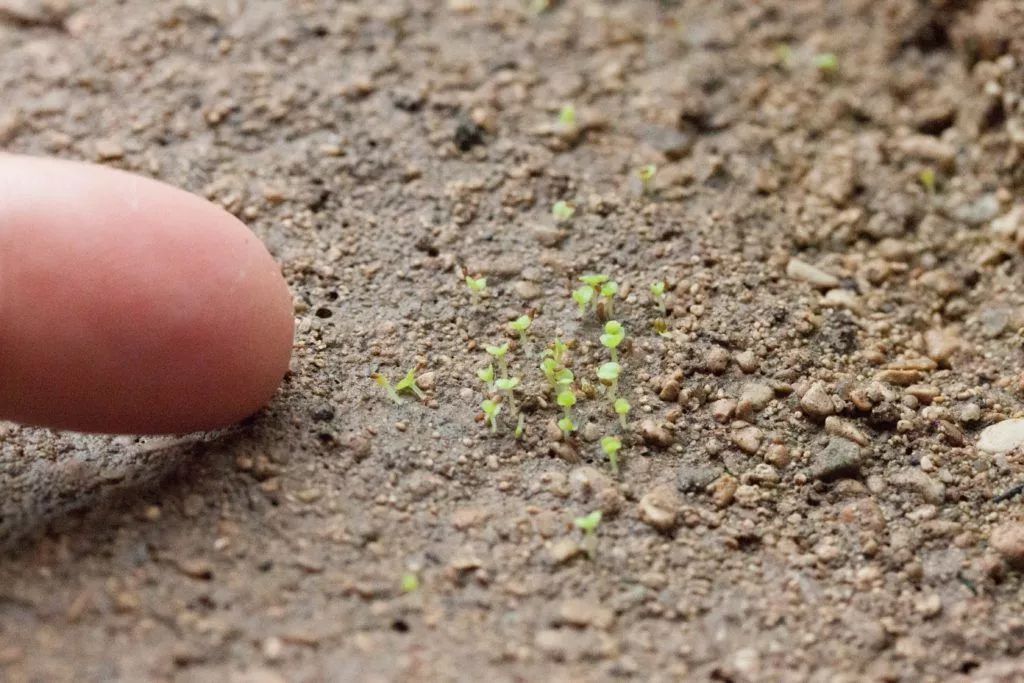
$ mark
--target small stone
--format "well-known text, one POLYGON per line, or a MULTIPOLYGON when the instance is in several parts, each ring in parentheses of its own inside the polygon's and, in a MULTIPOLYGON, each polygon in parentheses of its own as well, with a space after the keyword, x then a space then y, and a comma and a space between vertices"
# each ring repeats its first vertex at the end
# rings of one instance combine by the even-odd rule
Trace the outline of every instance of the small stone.
POLYGON ((673 438, 671 433, 666 429, 652 420, 648 419, 643 421, 640 426, 640 433, 645 443, 656 448, 668 448, 673 442, 673 438))
POLYGON ((565 238, 568 233, 551 227, 541 225, 533 228, 532 232, 535 239, 543 246, 551 248, 557 247, 565 238))
POLYGON ((96 141, 95 145, 96 153, 98 160, 103 161, 117 160, 123 158, 124 154, 124 150, 120 143, 116 141, 108 139, 102 139, 96 141))
POLYGON ((838 278, 814 266, 796 258, 791 258, 787 265, 786 272, 790 278, 802 281, 821 289, 832 289, 837 287, 841 284, 838 278))
POLYGON ((1011 312, 1009 308, 1001 306, 983 309, 979 315, 979 321, 981 324, 982 332, 987 338, 992 339, 999 337, 1005 331, 1011 320, 1011 312))
POLYGON ((734 501, 743 507, 753 508, 759 503, 761 496, 761 492, 756 486, 744 484, 740 484, 734 493, 734 501))
POLYGON ((805 415, 813 419, 823 419, 835 412, 835 406, 831 397, 827 392, 821 382, 815 382, 804 394, 800 401, 800 405, 801 409, 805 415))
POLYGON ((451 515, 452 526, 461 531, 463 531, 480 526, 489 518, 490 514, 488 510, 482 507, 470 507, 457 508, 451 515))
POLYGON ((704 491, 708 485, 720 476, 721 470, 713 467, 686 465, 681 465, 677 471, 677 488, 680 492, 687 493, 698 493, 704 491))
POLYGON ((816 455, 807 474, 814 479, 828 482, 843 478, 853 478, 859 475, 860 469, 860 448, 854 443, 844 438, 832 437, 828 442, 824 449, 816 455))
POLYGON ((942 503, 945 497, 945 485, 941 482, 931 478, 923 471, 917 468, 906 468, 892 477, 891 481, 895 486, 916 491, 926 502, 936 504, 942 503))
POLYGON ((714 374, 719 374, 723 373, 727 370, 730 359, 729 354, 725 349, 715 346, 707 353, 706 362, 706 367, 708 371, 714 374))
POLYGON ((984 452, 992 454, 1006 453, 1024 444, 1024 417, 1005 420, 985 428, 981 433, 978 442, 978 449, 984 452))
POLYGON ((711 404, 711 413, 714 420, 719 423, 723 424, 729 421, 732 417, 738 406, 737 402, 733 399, 719 399, 711 404))
POLYGON ((536 283, 524 280, 522 280, 515 283, 514 288, 515 291, 518 296, 525 300, 531 300, 536 299, 543 295, 540 288, 536 283))
POLYGON ((642 497, 639 504, 641 519, 646 523, 659 531, 666 532, 672 530, 677 524, 677 516, 682 506, 682 502, 674 488, 668 485, 660 485, 649 492, 642 497))
POLYGON ((675 377, 671 377, 665 381, 659 392, 659 398, 664 401, 669 402, 674 402, 678 399, 680 391, 680 383, 675 377))
POLYGON ((825 421, 825 432, 848 439, 861 446, 866 446, 870 443, 868 437, 859 429, 850 422, 835 416, 828 416, 825 421))
POLYGON ((749 350, 745 350, 736 355, 735 359, 742 372, 746 374, 750 374, 756 371, 759 366, 759 362, 755 354, 749 350))
POLYGON ((976 403, 970 402, 962 406, 957 413, 957 420, 963 424, 971 424, 980 420, 982 416, 981 408, 976 403))
POLYGON ((676 161, 686 156, 690 151, 694 142, 692 136, 676 129, 664 126, 648 125, 643 128, 641 132, 644 141, 654 149, 663 154, 670 161, 676 161))
POLYGON ((323 403, 315 408, 311 412, 311 418, 315 421, 330 421, 334 419, 335 413, 334 407, 327 403, 323 403))
POLYGON ((761 430, 754 426, 747 426, 733 432, 731 438, 734 444, 742 451, 751 455, 756 453, 760 447, 761 441, 763 434, 761 430))
POLYGON ((915 606, 916 611, 921 614, 925 619, 937 616, 942 610, 942 604, 940 596, 934 593, 926 596, 923 596, 916 601, 915 606))
POLYGON ((264 657, 267 661, 272 662, 280 660, 283 656, 284 644, 282 640, 275 635, 264 640, 261 646, 261 651, 264 657))
POLYGON ((736 478, 729 474, 723 474, 709 486, 713 502, 719 508, 724 508, 728 506, 733 502, 735 494, 738 487, 738 482, 736 478))
POLYGON ((475 146, 484 144, 484 132, 482 128, 469 118, 463 117, 458 122, 453 135, 453 142, 460 151, 468 151, 475 146))
POLYGON ((570 538, 564 538, 556 540, 552 543, 549 549, 549 553, 553 561, 557 564, 563 564, 570 561, 582 553, 582 549, 577 542, 570 538))
POLYGON ((744 386, 741 393, 739 401, 736 407, 736 411, 742 419, 746 419, 750 415, 764 409, 774 397, 774 391, 768 385, 761 383, 752 383, 744 386))
POLYGON ((956 157, 956 148, 934 136, 921 134, 909 136, 901 141, 899 145, 900 150, 907 156, 922 160, 931 162, 943 168, 948 169, 952 168, 956 157))
POLYGON ((203 580, 209 580, 213 578, 213 569, 211 563, 204 559, 184 559, 176 562, 177 569, 183 574, 192 578, 203 580))
POLYGON ((880 371, 876 374, 874 380, 891 384, 898 386, 909 386, 921 380, 922 375, 920 371, 915 369, 899 369, 891 368, 880 371))
POLYGON ((436 383, 436 373, 433 371, 426 371, 416 377, 417 385, 422 389, 428 391, 433 389, 436 383))
POLYGON ((1010 565, 1017 568, 1024 568, 1024 523, 1016 521, 1002 524, 995 528, 989 536, 989 545, 1010 565))
POLYGON ((949 361, 950 357, 960 348, 960 341, 954 333, 948 329, 931 329, 925 333, 924 337, 927 356, 937 363, 941 364, 949 361))
POLYGON ((555 623, 559 625, 567 625, 579 627, 590 626, 607 631, 614 623, 615 616, 613 611, 591 600, 575 598, 564 601, 559 606, 555 623))
POLYGON ((972 202, 958 206, 953 212, 953 218, 964 222, 971 226, 979 226, 995 218, 1000 213, 1000 204, 998 199, 995 194, 990 193, 984 195, 972 202))
POLYGON ((777 468, 782 469, 786 468, 791 463, 791 456, 788 447, 782 444, 772 444, 767 449, 764 457, 765 461, 777 468))

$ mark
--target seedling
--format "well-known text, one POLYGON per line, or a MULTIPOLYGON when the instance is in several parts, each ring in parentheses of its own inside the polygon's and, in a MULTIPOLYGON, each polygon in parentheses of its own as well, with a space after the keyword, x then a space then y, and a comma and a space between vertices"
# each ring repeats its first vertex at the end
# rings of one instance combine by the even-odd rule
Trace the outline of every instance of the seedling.
POLYGON ((418 576, 412 572, 407 572, 402 575, 400 585, 401 591, 404 593, 411 593, 417 591, 421 585, 418 576))
POLYGON ((497 424, 496 420, 501 408, 501 404, 490 399, 486 399, 479 405, 485 416, 485 422, 490 424, 492 433, 496 433, 497 429, 497 424))
POLYGON ((606 323, 604 327, 604 333, 600 337, 600 341, 602 345, 609 349, 612 361, 618 362, 618 354, 617 349, 622 342, 625 336, 625 331, 622 325, 618 321, 612 320, 606 323))
POLYGON ((484 368, 477 370, 476 375, 487 387, 488 391, 493 391, 495 376, 493 364, 484 368))
POLYGON ((566 388, 557 395, 556 400, 557 404, 563 408, 564 416, 558 422, 558 426, 563 432, 567 439, 576 428, 572 420, 571 410, 575 405, 577 401, 575 393, 571 389, 566 388))
POLYGON ((577 122, 576 112, 574 106, 571 104, 565 104, 561 109, 559 113, 558 122, 561 126, 567 129, 575 129, 577 122))
POLYGON ((609 281, 602 285, 599 292, 601 297, 598 308, 599 316, 603 319, 607 319, 613 315, 613 302, 614 296, 619 292, 619 285, 614 281, 609 281))
POLYGON ((838 57, 833 53, 828 52, 815 55, 812 60, 813 65, 823 74, 828 75, 833 75, 838 71, 839 67, 838 57))
POLYGON ((616 394, 618 381, 621 371, 621 365, 616 362, 608 362, 603 364, 598 368, 597 375, 599 380, 604 384, 608 386, 608 397, 613 400, 616 394))
POLYGON ((522 315, 515 320, 509 323, 509 326, 518 333, 519 337, 520 347, 525 349, 527 344, 526 333, 532 323, 532 319, 527 315, 522 315))
POLYGON ((659 312, 662 316, 666 316, 666 286, 664 281, 657 281, 650 285, 650 294, 652 299, 658 307, 659 312))
POLYGON ((548 355, 559 365, 563 365, 563 362, 565 353, 568 349, 569 346, 556 337, 550 349, 545 350, 544 355, 548 355))
POLYGON ((508 376, 508 371, 506 355, 509 349, 509 345, 507 342, 499 346, 488 345, 484 349, 497 360, 501 374, 503 378, 508 376))
POLYGON ((579 310, 581 316, 585 316, 587 310, 594 298, 595 294, 594 289, 588 286, 584 286, 573 291, 572 296, 573 300, 577 303, 579 310))
POLYGON ((380 373, 373 373, 371 376, 377 385, 383 389, 384 389, 390 399, 397 405, 401 405, 402 401, 395 389, 391 384, 387 377, 380 373))
POLYGON ((580 277, 579 280, 590 287, 596 292, 600 291, 602 285, 609 281, 609 276, 604 274, 593 274, 591 275, 585 275, 580 277))
POLYGON ((520 383, 520 379, 516 377, 498 379, 495 383, 496 388, 507 397, 510 411, 514 414, 516 410, 514 399, 514 390, 520 383))
POLYGON ((613 407, 619 417, 621 426, 624 431, 628 428, 627 419, 629 413, 631 409, 630 403, 624 398, 620 397, 615 400, 613 407))
POLYGON ((646 196, 653 194, 653 182, 658 170, 656 165, 648 164, 638 169, 637 176, 640 182, 642 194, 646 196))
POLYGON ((928 194, 934 196, 936 193, 936 175, 935 170, 929 167, 922 170, 919 175, 919 179, 922 185, 928 194))
POLYGON ((425 394, 420 387, 416 384, 415 374, 413 369, 408 371, 406 376, 395 385, 395 390, 399 392, 407 390, 411 391, 421 400, 425 400, 425 394))
POLYGON ((775 57, 779 65, 786 69, 792 68, 793 62, 793 49, 787 44, 782 43, 776 46, 774 51, 775 57))
POLYGON ((465 281, 474 304, 478 303, 486 290, 487 284, 487 277, 473 278, 466 274, 465 281))
POLYGON ((665 320, 659 318, 653 321, 652 325, 654 329, 659 336, 666 337, 671 336, 668 330, 668 326, 665 320))
POLYGON ((596 531, 601 523, 602 515, 601 510, 596 510, 586 515, 581 517, 574 518, 574 525, 584 533, 584 539, 583 546, 591 560, 596 555, 597 542, 596 531))
POLYGON ((572 219, 575 212, 575 208, 564 200, 560 200, 552 206, 552 215, 555 221, 559 223, 565 223, 572 219))
POLYGON ((514 433, 514 435, 517 440, 521 438, 524 432, 524 424, 525 416, 523 413, 519 413, 517 424, 514 433))
POLYGON ((618 475, 619 471, 618 453, 622 446, 621 441, 618 437, 612 436, 605 436, 600 441, 601 448, 607 457, 612 471, 614 475, 618 475))

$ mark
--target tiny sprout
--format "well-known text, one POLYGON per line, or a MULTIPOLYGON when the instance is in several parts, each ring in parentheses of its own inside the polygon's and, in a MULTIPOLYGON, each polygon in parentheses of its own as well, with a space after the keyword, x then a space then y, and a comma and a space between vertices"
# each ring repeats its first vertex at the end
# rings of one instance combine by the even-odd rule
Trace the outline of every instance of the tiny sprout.
POLYGON ((516 439, 520 439, 524 432, 524 424, 525 416, 523 413, 519 413, 517 424, 514 432, 514 436, 516 439))
POLYGON ((936 192, 936 175, 935 170, 929 167, 922 170, 919 175, 919 180, 929 195, 934 195, 936 192))
POLYGON ((662 319, 656 319, 652 325, 654 329, 659 336, 665 337, 669 337, 670 335, 666 321, 662 319))
POLYGON ((421 388, 416 383, 414 370, 410 369, 406 376, 395 385, 395 390, 399 392, 406 390, 412 391, 420 400, 424 399, 425 395, 421 388))
POLYGON ((783 43, 776 46, 774 53, 777 61, 782 67, 787 69, 792 67, 793 61, 793 49, 787 44, 783 43))
POLYGON ((532 323, 532 319, 527 315, 522 315, 508 325, 515 331, 519 333, 520 347, 525 348, 527 343, 526 336, 526 332, 530 327, 532 323))
POLYGON ((371 376, 377 385, 385 390, 389 398, 397 405, 401 405, 402 401, 395 389, 391 384, 387 377, 380 373, 373 373, 371 376))
POLYGON ((477 370, 476 375, 480 380, 486 384, 489 390, 493 390, 495 377, 493 365, 488 365, 487 367, 477 370))
POLYGON ((552 206, 552 215, 555 220, 560 223, 568 222, 573 216, 575 212, 575 208, 564 200, 560 200, 552 206))
POLYGON ((623 429, 627 429, 627 417, 631 409, 631 406, 625 398, 621 398, 616 399, 613 405, 615 411, 619 416, 621 425, 623 429))
POLYGON ((600 524, 602 518, 602 514, 600 510, 596 510, 586 515, 581 517, 574 518, 574 525, 584 533, 584 546, 589 558, 593 559, 596 553, 597 542, 596 531, 600 524))
POLYGON ((649 164, 638 169, 637 176, 640 180, 642 193, 644 195, 650 195, 653 191, 653 182, 658 170, 656 165, 649 164))
POLYGON ((400 585, 401 591, 404 593, 412 593, 419 589, 420 585, 419 579, 415 573, 411 572, 407 572, 402 575, 400 585))
POLYGON ((650 292, 652 300, 656 303, 662 316, 666 316, 666 307, 665 303, 666 295, 666 286, 664 281, 657 281, 650 285, 650 292))
POLYGON ((597 374, 599 380, 603 383, 609 386, 609 390, 608 394, 609 398, 614 398, 617 389, 617 385, 621 370, 620 364, 616 362, 603 363, 598 369, 597 374))
POLYGON ((483 401, 480 405, 481 410, 483 411, 486 419, 485 421, 490 424, 492 433, 497 432, 497 426, 496 419, 501 409, 501 405, 493 400, 488 399, 483 401))
POLYGON ((607 322, 604 327, 604 333, 600 337, 600 341, 602 345, 609 349, 612 361, 617 362, 618 358, 617 349, 625 337, 625 331, 621 324, 617 321, 612 320, 607 322))
POLYGON ((499 346, 495 346, 489 345, 485 347, 486 352, 496 358, 498 362, 502 377, 508 377, 508 372, 506 356, 509 349, 509 345, 507 342, 499 346))
POLYGON ((558 420, 557 425, 562 431, 567 439, 569 438, 572 432, 576 430, 576 426, 570 417, 564 417, 558 420))
POLYGON ((579 280, 598 292, 603 284, 609 281, 609 276, 604 274, 594 274, 590 275, 585 275, 580 277, 579 280))
POLYGON ((495 383, 497 389, 508 397, 509 407, 512 412, 515 413, 514 392, 515 388, 519 386, 521 380, 517 377, 516 377, 498 379, 495 383))
POLYGON ((619 290, 619 285, 613 281, 609 281, 601 286, 600 293, 602 300, 601 304, 602 308, 599 311, 599 315, 604 319, 613 315, 613 299, 619 290))
POLYGON ((556 337, 549 352, 554 361, 558 364, 561 365, 563 361, 565 353, 568 349, 569 346, 556 337))
POLYGON ((567 388, 559 393, 556 398, 556 402, 564 409, 564 417, 558 421, 558 425, 568 439, 571 432, 575 430, 575 425, 571 418, 571 410, 577 401, 575 393, 570 389, 567 388))
POLYGON ((619 472, 618 453, 621 448, 621 441, 618 437, 612 436, 605 436, 600 441, 601 448, 608 458, 613 474, 617 475, 619 472))
POLYGON ((571 129, 575 128, 577 121, 575 107, 571 104, 565 104, 561 109, 559 113, 558 121, 560 125, 566 128, 571 129))
POLYGON ((486 290, 487 284, 487 277, 474 278, 468 275, 464 279, 469 290, 474 303, 478 303, 482 295, 486 290))
POLYGON ((573 300, 577 303, 581 316, 586 314, 587 309, 593 300, 594 296, 594 289, 590 287, 582 287, 573 291, 572 296, 573 300))
POLYGON ((837 72, 839 68, 839 64, 838 57, 833 53, 827 52, 818 54, 813 57, 813 65, 821 72, 825 74, 833 74, 837 72))

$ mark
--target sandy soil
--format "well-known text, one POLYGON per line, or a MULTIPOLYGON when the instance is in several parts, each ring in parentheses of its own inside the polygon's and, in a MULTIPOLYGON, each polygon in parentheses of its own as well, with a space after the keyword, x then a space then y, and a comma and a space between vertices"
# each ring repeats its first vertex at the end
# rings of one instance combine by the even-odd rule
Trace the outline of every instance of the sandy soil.
POLYGON ((94 160, 160 178, 205 196, 246 220, 280 260, 295 294, 298 326, 293 367, 276 403, 249 423, 226 432, 173 439, 85 437, 0 427, 0 678, 11 681, 504 681, 559 680, 880 681, 1021 680, 1024 501, 1011 490, 1024 480, 1023 434, 979 449, 981 430, 1023 413, 1024 245, 1024 8, 1014 0, 557 1, 538 13, 517 0, 326 2, 272 0, 63 2, 0 0, 0 144, 8 150, 94 160), (624 431, 594 373, 610 356, 599 340, 605 305, 581 317, 569 295, 585 273, 606 273, 621 285, 612 313, 626 328, 619 393, 633 405, 624 431), (526 431, 518 441, 506 398, 493 435, 483 421, 485 346, 511 341, 508 358, 526 431), (564 362, 575 374, 575 433, 565 439, 554 422, 562 414, 537 365, 555 336, 570 342, 564 362), (427 397, 395 405, 370 378, 377 371, 396 381, 414 367, 427 397), (621 472, 614 474, 597 439, 619 434, 621 472), (526 312, 534 318, 524 348, 506 324, 526 312), (573 521, 598 509, 604 517, 590 538, 573 521), (485 297, 472 301, 465 274, 487 277, 485 297), (654 281, 667 283, 663 314, 648 292, 654 281), (551 217, 558 199, 576 207, 568 222, 551 217), (645 187, 637 172, 650 163, 658 170, 645 187))

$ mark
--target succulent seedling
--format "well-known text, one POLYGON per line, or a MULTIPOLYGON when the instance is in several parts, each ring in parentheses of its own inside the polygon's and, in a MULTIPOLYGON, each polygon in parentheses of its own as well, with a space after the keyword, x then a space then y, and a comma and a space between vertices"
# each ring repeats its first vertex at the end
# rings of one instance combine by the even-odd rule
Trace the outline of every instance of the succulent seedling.
POLYGON ((609 276, 604 274, 592 274, 588 275, 580 276, 579 280, 590 287, 596 292, 600 291, 602 285, 610 280, 609 276))
POLYGON ((425 394, 416 382, 414 369, 410 369, 405 377, 395 385, 395 390, 399 392, 407 390, 412 392, 421 400, 425 399, 425 394))
POLYGON ((557 223, 567 223, 573 216, 575 212, 575 208, 564 200, 559 200, 552 206, 552 216, 557 223))
POLYGON ((509 349, 509 345, 507 342, 499 346, 488 345, 484 349, 497 360, 501 374, 503 378, 508 376, 508 369, 506 356, 509 349))
POLYGON ((664 317, 666 314, 666 286, 664 281, 657 281, 650 285, 650 294, 652 299, 658 307, 659 313, 664 317))
POLYGON ((510 411, 514 414, 516 410, 514 398, 514 389, 519 386, 521 380, 517 377, 511 377, 509 378, 503 378, 496 380, 495 385, 498 390, 507 397, 510 411))
POLYGON ((618 437, 612 436, 605 436, 600 441, 601 448, 607 457, 613 474, 618 475, 619 471, 618 453, 622 446, 621 441, 618 437))
POLYGON ((477 369, 476 375, 487 387, 488 391, 492 391, 494 387, 495 376, 493 364, 486 366, 486 368, 477 369))
POLYGON ((815 55, 812 60, 813 65, 823 74, 830 76, 838 72, 839 66, 839 62, 838 57, 833 53, 828 52, 815 55))
POLYGON ((412 593, 419 589, 420 583, 418 576, 413 572, 406 572, 401 576, 400 588, 403 593, 412 593))
POLYGON ((584 286, 573 291, 572 297, 578 306, 579 310, 581 316, 585 316, 587 310, 595 296, 594 289, 588 286, 584 286))
POLYGON ((509 327, 518 333, 519 337, 520 347, 525 349, 527 345, 526 333, 532 324, 532 320, 529 315, 524 314, 513 321, 509 323, 509 327))
POLYGON ((575 107, 571 104, 566 104, 560 109, 558 120, 559 125, 567 129, 575 129, 577 122, 576 112, 575 107))
POLYGON ((627 420, 631 407, 630 403, 624 398, 620 397, 614 401, 613 408, 618 415, 620 420, 620 424, 623 430, 628 428, 627 420))
POLYGON ((604 333, 600 337, 600 341, 602 345, 609 349, 612 361, 617 362, 618 358, 617 349, 622 342, 625 336, 625 331, 622 325, 618 321, 612 320, 606 323, 604 327, 604 333))
POLYGON ((570 388, 566 388, 559 393, 556 398, 557 404, 563 408, 564 414, 562 418, 558 421, 558 425, 567 439, 576 428, 572 418, 571 410, 575 405, 577 401, 576 395, 570 388))
POLYGON ((401 405, 402 401, 388 378, 381 373, 375 371, 371 376, 377 385, 383 389, 384 389, 390 399, 397 405, 401 405))
POLYGON ((651 195, 654 189, 653 182, 658 170, 656 165, 649 164, 641 167, 637 171, 637 176, 640 182, 642 195, 651 195))
POLYGON ((584 540, 583 545, 588 555, 592 560, 596 553, 597 541, 596 532, 602 520, 602 514, 600 510, 596 510, 588 514, 574 519, 574 525, 584 533, 584 540))
POLYGON ((614 399, 616 394, 618 381, 621 371, 621 365, 613 361, 602 364, 597 371, 597 376, 600 381, 608 387, 608 395, 609 399, 614 399))
POLYGON ((479 302, 487 287, 487 277, 474 278, 466 274, 465 278, 465 282, 469 291, 474 304, 479 302))
POLYGON ((496 433, 497 429, 497 424, 496 420, 501 408, 500 403, 489 399, 486 399, 479 405, 485 416, 485 422, 490 425, 492 433, 496 433))

